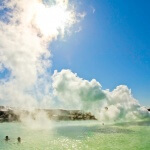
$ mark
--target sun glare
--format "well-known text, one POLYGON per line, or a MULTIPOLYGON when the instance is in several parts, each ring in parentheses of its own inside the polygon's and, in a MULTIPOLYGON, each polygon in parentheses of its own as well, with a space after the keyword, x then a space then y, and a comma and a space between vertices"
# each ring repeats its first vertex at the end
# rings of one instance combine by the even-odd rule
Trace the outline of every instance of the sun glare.
POLYGON ((66 27, 71 25, 72 23, 73 25, 74 16, 73 12, 72 12, 68 10, 67 11, 66 4, 62 5, 57 5, 57 4, 50 7, 46 7, 45 5, 41 4, 40 3, 37 8, 35 19, 36 26, 40 29, 41 34, 47 37, 48 36, 54 36, 58 35, 58 32, 62 32, 60 33, 64 34, 65 28, 66 27))

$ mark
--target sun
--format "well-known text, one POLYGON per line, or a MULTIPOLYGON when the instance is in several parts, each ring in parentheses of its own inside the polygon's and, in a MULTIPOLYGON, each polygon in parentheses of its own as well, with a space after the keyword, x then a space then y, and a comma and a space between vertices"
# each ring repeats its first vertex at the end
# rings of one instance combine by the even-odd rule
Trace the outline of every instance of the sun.
POLYGON ((49 37, 57 37, 57 35, 61 32, 62 36, 64 33, 66 28, 70 26, 74 23, 74 12, 72 10, 68 10, 67 3, 56 3, 55 5, 49 6, 44 6, 46 5, 39 3, 36 8, 35 19, 34 17, 36 26, 38 28, 43 36, 49 37))

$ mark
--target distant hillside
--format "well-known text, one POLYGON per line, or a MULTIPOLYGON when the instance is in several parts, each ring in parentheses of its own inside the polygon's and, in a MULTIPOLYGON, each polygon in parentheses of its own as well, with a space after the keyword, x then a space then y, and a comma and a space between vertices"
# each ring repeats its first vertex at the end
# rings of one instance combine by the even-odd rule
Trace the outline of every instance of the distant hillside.
POLYGON ((0 122, 9 121, 7 122, 12 121, 20 121, 20 119, 21 115, 26 116, 30 115, 33 119, 35 119, 37 114, 40 112, 46 112, 47 115, 49 119, 54 120, 96 120, 96 118, 89 112, 85 112, 78 110, 71 110, 55 109, 35 109, 35 111, 31 112, 27 110, 20 110, 16 108, 12 108, 8 107, 0 106, 0 122))

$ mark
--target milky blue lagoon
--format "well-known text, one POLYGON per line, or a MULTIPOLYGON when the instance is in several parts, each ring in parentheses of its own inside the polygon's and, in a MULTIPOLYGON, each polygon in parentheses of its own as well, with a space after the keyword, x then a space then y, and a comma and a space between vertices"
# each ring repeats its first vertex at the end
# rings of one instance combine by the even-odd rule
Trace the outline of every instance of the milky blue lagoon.
POLYGON ((34 130, 29 128, 25 126, 21 123, 0 123, 0 150, 150 150, 150 121, 146 121, 134 123, 126 123, 111 125, 102 125, 96 121, 60 121, 53 123, 54 128, 50 129, 34 130), (17 140, 18 135, 22 138, 22 143, 18 144, 17 140), (10 138, 10 141, 6 142, 4 139, 7 134, 10 138))

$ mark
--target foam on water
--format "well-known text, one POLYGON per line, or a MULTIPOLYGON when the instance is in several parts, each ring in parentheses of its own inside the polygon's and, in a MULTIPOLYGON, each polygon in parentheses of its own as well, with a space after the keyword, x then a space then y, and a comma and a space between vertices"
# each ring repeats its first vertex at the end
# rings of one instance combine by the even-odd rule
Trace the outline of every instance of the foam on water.
POLYGON ((150 149, 150 121, 129 123, 125 123, 113 125, 103 125, 96 121, 61 121, 59 122, 54 122, 55 126, 53 129, 49 129, 33 130, 28 128, 20 123, 0 123, 0 130, 1 131, 0 138, 0 150, 57 150, 62 150, 60 149, 66 150, 70 149, 71 150, 100 150, 98 149, 105 150, 115 150, 120 149, 124 150, 128 149, 135 150, 146 150, 150 149), (22 143, 17 143, 17 138, 19 135, 22 139, 22 143), (7 134, 10 138, 10 141, 6 142, 4 139, 7 134))

